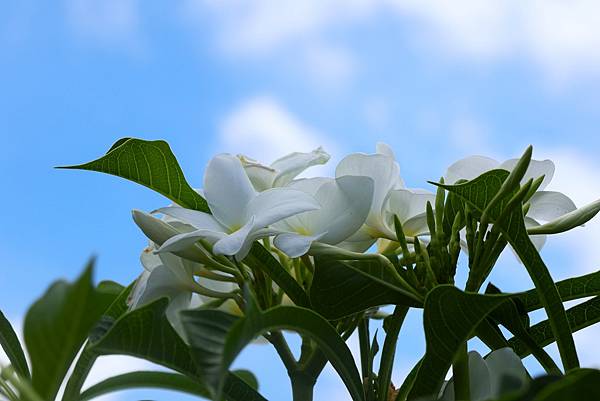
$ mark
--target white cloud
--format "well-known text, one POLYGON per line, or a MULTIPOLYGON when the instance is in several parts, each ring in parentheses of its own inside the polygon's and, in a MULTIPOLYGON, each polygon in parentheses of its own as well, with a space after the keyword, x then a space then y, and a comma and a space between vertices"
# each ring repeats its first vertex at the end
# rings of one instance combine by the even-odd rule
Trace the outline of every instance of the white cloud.
POLYGON ((449 140, 455 149, 468 154, 476 154, 485 155, 489 157, 494 157, 489 141, 489 133, 485 126, 471 116, 463 115, 455 119, 451 124, 449 140))
MULTIPOLYGON (((219 151, 235 154, 240 152, 265 163, 269 163, 286 154, 296 151, 307 152, 321 145, 332 155, 336 155, 338 151, 337 147, 326 139, 325 135, 301 121, 276 100, 267 96, 262 96, 249 99, 242 103, 225 118, 221 124, 220 135, 219 151)), ((311 173, 323 170, 318 167, 310 169, 311 173)))
POLYGON ((136 47, 139 43, 139 30, 140 20, 138 0, 65 0, 65 7, 67 20, 76 34, 84 39, 95 41, 102 44, 136 47))
POLYGON ((218 40, 224 49, 235 54, 263 56, 290 49, 294 52, 306 46, 328 43, 332 32, 341 27, 353 26, 384 14, 396 13, 399 24, 408 27, 406 31, 414 45, 428 52, 451 54, 470 61, 492 62, 508 58, 533 62, 553 81, 563 81, 585 75, 598 73, 600 66, 600 2, 593 0, 578 0, 567 2, 560 0, 505 1, 477 0, 458 0, 450 2, 442 0, 325 0, 287 1, 283 0, 229 1, 197 1, 189 0, 185 9, 187 14, 205 18, 207 14, 215 16, 218 40))

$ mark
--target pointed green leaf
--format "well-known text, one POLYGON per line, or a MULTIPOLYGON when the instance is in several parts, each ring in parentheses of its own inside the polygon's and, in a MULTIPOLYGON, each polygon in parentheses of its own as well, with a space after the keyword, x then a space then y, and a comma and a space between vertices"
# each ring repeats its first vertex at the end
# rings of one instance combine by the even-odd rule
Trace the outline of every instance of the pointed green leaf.
POLYGON ((79 399, 81 401, 87 401, 103 395, 123 390, 139 388, 152 388, 178 391, 184 393, 195 395, 205 398, 209 397, 208 391, 204 385, 198 381, 177 373, 146 371, 136 371, 111 377, 90 387, 82 393, 79 399))
POLYGON ((17 374, 24 378, 29 378, 30 374, 24 352, 19 340, 11 324, 0 310, 0 345, 6 354, 17 374))
POLYGON ((466 293, 451 285, 440 285, 431 290, 427 295, 425 300, 423 320, 426 340, 426 352, 409 394, 409 400, 437 395, 443 383, 444 379, 460 348, 473 334, 482 321, 496 308, 509 299, 509 295, 485 295, 473 293, 466 293))
POLYGON ((95 171, 113 175, 124 178, 145 186, 165 196, 182 207, 209 212, 205 199, 200 195, 188 184, 178 163, 167 142, 161 140, 155 141, 149 141, 133 138, 123 138, 116 142, 105 155, 98 159, 84 164, 60 167, 66 169, 75 169, 95 171))
POLYGON ((53 399, 56 395, 66 373, 72 362, 86 339, 92 328, 114 298, 114 293, 106 288, 99 290, 94 288, 92 281, 93 261, 91 261, 76 282, 72 284, 62 281, 54 283, 41 298, 32 305, 26 315, 24 325, 24 335, 27 348, 31 361, 33 388, 45 399, 53 399))
POLYGON ((308 309, 292 306, 279 306, 263 312, 256 310, 251 306, 245 311, 246 316, 228 327, 224 319, 209 321, 207 311, 197 310, 186 311, 182 313, 182 320, 196 359, 203 367, 204 376, 217 399, 223 385, 223 375, 243 348, 260 335, 266 332, 276 330, 291 330, 311 337, 332 364, 346 385, 354 401, 363 400, 362 385, 359 374, 350 351, 335 329, 319 315, 308 309), (228 331, 225 341, 219 340, 217 334, 224 331, 228 331), (212 352, 208 353, 206 348, 212 343, 213 347, 212 352))
MULTIPOLYGON (((556 286, 563 302, 593 296, 600 295, 600 271, 596 271, 588 274, 563 280, 556 283, 556 286)), ((535 288, 517 295, 524 305, 526 311, 530 312, 539 309, 543 307, 540 300, 538 290, 535 288)))
MULTIPOLYGON (((112 324, 116 319, 127 311, 127 300, 135 282, 131 283, 126 289, 115 283, 105 282, 101 282, 98 287, 99 290, 107 292, 117 290, 121 287, 121 290, 107 309, 103 313, 90 335, 91 338, 98 338, 102 336, 107 328, 106 326, 112 324)), ((81 389, 93 366, 98 356, 91 348, 89 340, 85 346, 75 365, 66 385, 62 400, 67 401, 78 400, 81 389)))
MULTIPOLYGON (((575 332, 599 322, 600 322, 600 295, 573 307, 567 310, 566 313, 572 332, 575 332)), ((529 331, 530 335, 538 346, 544 347, 550 344, 556 340, 555 336, 552 331, 550 322, 547 319, 532 326, 529 331)), ((509 343, 518 355, 522 357, 529 355, 530 351, 521 339, 517 338, 510 338, 509 343)))
POLYGON ((455 193, 480 212, 486 210, 491 221, 495 223, 502 232, 525 266, 536 288, 549 318, 553 331, 557 338, 557 342, 564 368, 568 371, 579 366, 579 363, 575 346, 562 301, 554 282, 545 264, 528 236, 521 207, 516 207, 507 215, 498 222, 494 221, 503 214, 507 204, 512 196, 510 192, 504 198, 496 202, 494 207, 490 208, 489 204, 502 187, 509 174, 506 170, 491 170, 474 179, 463 184, 449 186, 441 185, 449 191, 455 193))
MULTIPOLYGON (((511 332, 515 337, 520 339, 527 347, 544 368, 548 374, 553 374, 560 375, 561 371, 552 359, 536 342, 529 333, 529 318, 519 298, 512 297, 491 312, 491 318, 495 321, 501 324, 511 332)), ((485 294, 499 294, 501 291, 491 284, 489 284, 485 294)))
MULTIPOLYGON (((165 311, 168 305, 168 298, 162 298, 126 314, 117 319, 101 338, 93 343, 91 349, 99 355, 112 355, 116 354, 132 356, 145 359, 174 370, 195 379, 201 378, 202 372, 193 359, 189 347, 174 330, 166 318, 165 311)), ((226 370, 222 373, 223 383, 223 392, 227 400, 236 401, 265 401, 265 399, 248 384, 243 380, 226 370)))
POLYGON ((377 306, 389 304, 401 305, 413 307, 421 307, 420 303, 416 301, 414 296, 401 288, 396 278, 389 270, 376 260, 344 261, 335 260, 328 258, 315 258, 315 272, 310 291, 311 302, 315 310, 329 319, 338 319, 377 306))

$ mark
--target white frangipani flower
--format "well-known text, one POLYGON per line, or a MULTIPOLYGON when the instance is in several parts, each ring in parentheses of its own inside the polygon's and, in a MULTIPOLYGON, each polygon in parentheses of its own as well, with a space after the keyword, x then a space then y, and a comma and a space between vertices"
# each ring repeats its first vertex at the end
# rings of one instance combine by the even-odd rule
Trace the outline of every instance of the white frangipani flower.
MULTIPOLYGON (((206 289, 222 293, 228 293, 236 289, 237 285, 231 282, 220 282, 203 278, 202 286, 195 280, 194 273, 203 268, 200 264, 187 260, 169 253, 155 254, 156 246, 152 244, 143 250, 140 260, 144 268, 144 270, 137 280, 128 301, 130 309, 135 309, 152 302, 163 297, 169 297, 169 304, 166 310, 166 315, 173 328, 184 338, 179 312, 209 301, 214 300, 204 295, 198 296, 198 292, 206 293, 206 289)), ((234 311, 237 307, 232 300, 227 300, 223 305, 225 310, 234 311)))
MULTIPOLYGON (((525 226, 530 227, 537 226, 544 222, 551 221, 560 217, 565 214, 577 210, 574 202, 567 196, 561 192, 549 191, 544 190, 553 178, 555 167, 551 160, 532 160, 522 180, 522 184, 531 179, 536 179, 544 175, 542 183, 536 192, 529 201, 530 207, 525 217, 525 226)), ((511 171, 520 159, 509 159, 502 163, 490 158, 481 156, 471 156, 453 163, 448 169, 444 177, 446 183, 453 184, 460 179, 471 180, 492 169, 503 169, 511 171)), ((542 248, 546 239, 546 235, 532 235, 530 238, 538 250, 542 248)))
POLYGON ((275 237, 274 245, 291 257, 298 257, 307 253, 313 241, 334 245, 338 244, 353 234, 362 226, 369 212, 373 195, 373 181, 370 177, 344 176, 335 179, 327 178, 313 178, 296 180, 289 184, 288 188, 300 190, 313 196, 321 205, 320 209, 295 215, 274 224, 274 228, 285 231, 275 237))
POLYGON ((318 209, 320 205, 313 197, 301 191, 287 188, 272 188, 259 193, 253 187, 238 158, 227 154, 221 154, 214 157, 209 163, 205 171, 203 192, 212 214, 178 207, 159 208, 158 212, 168 215, 194 227, 194 231, 177 235, 164 242, 158 252, 176 252, 186 248, 200 239, 204 239, 213 244, 213 254, 235 255, 240 260, 246 256, 253 242, 258 239, 272 235, 272 231, 266 227, 281 220, 299 213, 318 209))
POLYGON ((378 238, 385 238, 391 240, 396 240, 393 218, 394 214, 398 215, 405 231, 408 227, 407 237, 426 233, 425 205, 428 200, 433 200, 436 196, 423 190, 412 190, 404 188, 404 183, 400 176, 400 169, 389 146, 379 143, 375 154, 369 154, 357 153, 349 155, 340 162, 336 170, 336 177, 341 177, 347 175, 368 177, 372 179, 374 184, 373 200, 365 223, 357 232, 341 244, 341 246, 354 251, 362 252, 369 248, 378 238))
POLYGON ((272 188, 285 186, 306 169, 313 166, 326 163, 330 158, 329 154, 320 147, 308 153, 294 152, 289 154, 276 160, 269 166, 265 166, 257 161, 242 155, 238 155, 247 174, 254 187, 258 191, 263 191, 272 188))

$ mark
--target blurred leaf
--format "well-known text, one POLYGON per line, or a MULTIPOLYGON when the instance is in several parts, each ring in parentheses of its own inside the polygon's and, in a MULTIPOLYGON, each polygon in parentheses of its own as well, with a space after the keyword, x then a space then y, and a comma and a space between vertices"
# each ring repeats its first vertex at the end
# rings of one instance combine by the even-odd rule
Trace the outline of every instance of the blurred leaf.
POLYGON ((417 399, 421 397, 427 397, 438 394, 443 383, 444 379, 460 348, 471 336, 482 321, 496 308, 509 299, 509 295, 485 295, 473 293, 466 293, 451 285, 440 285, 431 290, 427 295, 425 300, 423 320, 426 340, 426 352, 415 378, 408 399, 417 399))
POLYGON ((86 401, 103 395, 122 390, 138 388, 153 388, 178 391, 206 398, 210 398, 207 388, 199 382, 188 377, 177 373, 146 371, 136 371, 111 377, 99 383, 92 386, 83 392, 78 400, 82 401, 86 401))
POLYGON ((96 289, 92 283, 93 260, 88 263, 85 270, 75 283, 71 284, 64 281, 59 281, 53 284, 42 297, 31 306, 25 317, 24 330, 25 341, 31 362, 33 388, 45 399, 53 399, 56 395, 65 375, 92 328, 103 312, 114 299, 114 293, 105 287, 96 289))
POLYGON ((597 200, 585 206, 568 213, 550 222, 537 226, 528 228, 527 231, 530 235, 553 234, 564 232, 583 225, 594 217, 600 210, 600 200, 597 200))
POLYGON ((243 348, 263 333, 274 330, 291 330, 311 337, 329 360, 340 376, 347 387, 354 401, 363 400, 362 385, 359 374, 350 351, 335 329, 319 315, 309 309, 293 306, 279 306, 263 312, 258 310, 250 298, 244 317, 231 325, 231 319, 226 319, 224 315, 211 321, 206 311, 198 310, 191 310, 182 312, 182 319, 187 336, 190 340, 195 359, 201 366, 207 382, 217 399, 223 385, 223 376, 243 348), (224 341, 218 338, 219 332, 228 332, 224 341), (212 343, 212 349, 208 349, 212 343))
POLYGON ((329 258, 315 258, 315 272, 310 291, 311 302, 314 309, 328 319, 338 319, 377 306, 390 304, 419 307, 421 306, 414 298, 412 294, 401 288, 393 274, 379 262, 375 260, 345 261, 334 260, 329 258))
POLYGON ((257 242, 254 242, 248 257, 243 261, 254 269, 259 269, 269 276, 289 297, 297 306, 310 306, 308 296, 302 287, 298 283, 284 268, 266 248, 257 242))
POLYGON ((531 382, 529 387, 523 391, 505 396, 495 401, 592 401, 600 400, 600 387, 598 383, 600 379, 600 371, 592 369, 576 369, 563 376, 544 376, 536 378, 531 382))
POLYGON ((165 196, 182 207, 211 213, 205 199, 200 195, 188 184, 178 163, 167 142, 161 140, 155 141, 149 141, 133 138, 122 138, 114 144, 106 154, 99 159, 79 165, 59 167, 65 169, 76 169, 102 172, 124 178, 145 186, 165 196))
POLYGON ((457 194, 477 210, 482 213, 487 208, 489 217, 501 231, 513 248, 525 266, 536 288, 539 292, 541 300, 551 323, 552 329, 558 339, 557 343, 564 367, 567 371, 580 366, 575 346, 562 301, 554 282, 547 268, 529 237, 524 222, 522 207, 517 206, 504 218, 498 222, 494 221, 500 217, 511 197, 510 193, 503 199, 499 200, 494 207, 488 209, 488 206, 502 187, 509 174, 506 170, 491 170, 470 181, 462 184, 450 186, 439 184, 450 192, 457 194))
MULTIPOLYGON (((557 282, 556 286, 563 302, 586 297, 600 295, 600 271, 599 271, 580 276, 567 279, 557 282)), ((532 311, 543 307, 540 300, 538 290, 534 288, 518 295, 524 305, 526 311, 532 311)))
MULTIPOLYGON (((145 359, 176 371, 199 381, 201 377, 201 371, 192 358, 191 351, 187 344, 183 341, 171 326, 165 315, 165 311, 168 305, 168 298, 162 298, 125 314, 118 319, 103 336, 92 344, 91 350, 100 355, 112 355, 116 354, 132 356, 145 359)), ((266 401, 246 381, 225 370, 223 374, 224 385, 223 390, 226 399, 232 401, 266 401)))
MULTIPOLYGON (((127 311, 127 300, 135 282, 135 281, 125 288, 115 283, 109 282, 102 282, 98 285, 98 289, 105 292, 115 292, 120 288, 118 294, 110 305, 103 313, 99 320, 96 324, 89 337, 93 339, 101 337, 114 321, 116 319, 127 311)), ((64 401, 78 400, 82 387, 97 358, 97 354, 91 349, 90 341, 88 341, 85 346, 75 365, 71 374, 68 379, 62 399, 64 401)))
MULTIPOLYGON (((566 311, 567 316, 572 332, 575 332, 596 323, 600 322, 600 295, 573 307, 566 311)), ((538 346, 543 347, 550 344, 556 340, 551 328, 550 322, 547 319, 532 326, 529 331, 530 335, 538 346)), ((530 352, 521 339, 517 338, 510 338, 509 343, 520 357, 528 356, 530 352)))
POLYGON ((24 378, 29 378, 30 374, 26 358, 20 342, 11 324, 0 310, 0 345, 6 354, 12 366, 19 375, 24 378))

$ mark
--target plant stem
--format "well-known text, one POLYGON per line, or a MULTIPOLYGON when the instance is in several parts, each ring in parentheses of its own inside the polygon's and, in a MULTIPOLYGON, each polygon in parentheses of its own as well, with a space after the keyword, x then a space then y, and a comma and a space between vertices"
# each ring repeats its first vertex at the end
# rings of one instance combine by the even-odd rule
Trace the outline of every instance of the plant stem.
POLYGON ((467 343, 465 342, 462 346, 453 365, 453 374, 454 384, 455 400, 466 401, 470 400, 470 388, 469 371, 468 360, 467 343))
POLYGON ((313 378, 301 371, 296 371, 290 375, 292 387, 293 401, 313 401, 313 394, 314 386, 316 382, 313 378))

